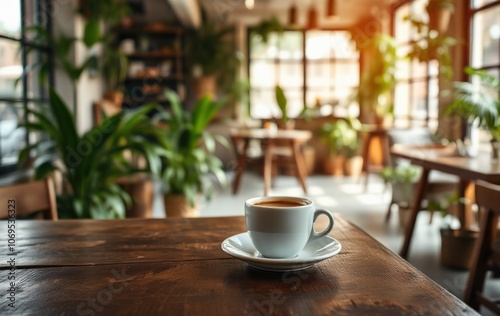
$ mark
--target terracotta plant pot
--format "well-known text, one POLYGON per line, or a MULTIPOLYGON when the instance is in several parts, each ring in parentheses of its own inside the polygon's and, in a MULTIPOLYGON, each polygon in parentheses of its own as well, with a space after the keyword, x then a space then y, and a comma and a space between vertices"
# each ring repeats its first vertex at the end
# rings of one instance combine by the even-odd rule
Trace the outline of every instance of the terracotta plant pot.
POLYGON ((429 28, 437 31, 442 34, 446 32, 448 28, 452 13, 452 11, 448 8, 443 7, 438 1, 431 1, 427 7, 427 12, 429 16, 429 28))
POLYGON ((123 102, 124 96, 123 92, 119 91, 108 91, 104 93, 104 98, 114 103, 116 106, 121 108, 123 102))
POLYGON ((342 176, 344 171, 344 163, 345 159, 343 156, 339 155, 330 155, 330 156, 326 158, 323 162, 323 170, 325 174, 327 174, 337 176, 342 176))
POLYGON ((346 158, 344 164, 344 174, 348 176, 353 176, 357 177, 360 176, 362 170, 363 158, 360 156, 354 156, 356 157, 346 158))
POLYGON ((200 77, 195 79, 195 87, 194 87, 196 99, 198 100, 204 96, 208 96, 212 98, 213 99, 215 99, 217 93, 216 86, 216 80, 215 76, 202 76, 200 77))
POLYGON ((195 217, 199 217, 199 210, 196 201, 194 207, 190 205, 187 199, 184 195, 176 194, 164 194, 164 203, 165 211, 167 218, 176 218, 195 217))
POLYGON ((480 233, 476 231, 464 231, 448 229, 441 229, 441 239, 442 243, 441 248, 441 264, 447 267, 457 269, 466 270, 469 268, 476 241, 480 233))
POLYGON ((131 177, 127 178, 123 178, 118 181, 119 185, 129 194, 132 200, 132 204, 126 211, 126 218, 152 218, 153 209, 154 189, 153 180, 145 175, 139 175, 131 177))

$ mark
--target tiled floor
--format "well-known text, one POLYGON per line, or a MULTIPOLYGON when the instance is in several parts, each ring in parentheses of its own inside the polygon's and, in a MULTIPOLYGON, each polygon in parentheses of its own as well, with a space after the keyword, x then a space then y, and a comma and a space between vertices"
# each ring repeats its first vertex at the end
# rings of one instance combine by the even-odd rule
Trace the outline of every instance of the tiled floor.
MULTIPOLYGON (((390 188, 385 188, 380 178, 375 175, 370 176, 368 188, 364 190, 360 180, 355 178, 343 177, 319 176, 315 175, 308 178, 308 197, 312 199, 318 207, 326 208, 357 225, 392 250, 398 254, 403 241, 403 229, 399 226, 397 210, 393 210, 393 214, 388 224, 384 220, 390 198, 390 188)), ((440 265, 439 259, 440 247, 440 237, 439 228, 441 224, 441 216, 435 216, 432 224, 428 224, 429 218, 428 212, 420 212, 410 251, 409 262, 439 284, 461 299, 467 280, 467 272, 446 268, 440 265)), ((251 197, 263 195, 263 181, 261 177, 253 173, 245 173, 242 178, 241 187, 238 194, 232 195, 229 186, 220 189, 211 201, 202 203, 201 210, 201 216, 231 216, 244 214, 243 205, 245 200, 251 197)), ((280 176, 275 179, 270 195, 304 195, 295 177, 287 176, 280 176)), ((500 280, 488 280, 487 292, 500 298, 500 280)), ((156 199, 154 215, 158 217, 164 217, 163 208, 160 199, 156 199)), ((233 175, 228 174, 229 181, 233 175)))

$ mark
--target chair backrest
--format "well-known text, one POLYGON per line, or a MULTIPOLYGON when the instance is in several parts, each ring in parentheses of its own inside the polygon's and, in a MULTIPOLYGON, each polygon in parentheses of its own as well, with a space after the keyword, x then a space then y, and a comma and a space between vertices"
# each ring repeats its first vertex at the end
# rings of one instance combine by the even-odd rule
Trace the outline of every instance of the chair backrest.
MULTIPOLYGON (((481 304, 500 315, 500 308, 493 300, 489 299, 482 293, 486 276, 486 272, 494 267, 498 269, 497 263, 492 260, 494 252, 494 245, 497 234, 497 225, 500 214, 500 203, 498 203, 500 196, 500 185, 492 184, 484 181, 478 180, 475 186, 475 193, 476 203, 484 213, 481 217, 480 234, 475 247, 464 297, 464 302, 478 311, 481 304)), ((494 257, 499 257, 497 253, 494 257)))
POLYGON ((424 127, 413 127, 406 129, 398 129, 394 128, 387 131, 389 146, 391 147, 396 144, 409 145, 413 145, 418 146, 435 144, 434 140, 433 135, 429 129, 424 127))
MULTIPOLYGON (((401 145, 416 146, 422 146, 431 145, 436 143, 431 132, 428 128, 424 127, 411 127, 413 128, 402 129, 392 128, 387 131, 387 135, 389 148, 397 144, 401 145)), ((405 160, 403 159, 394 159, 391 157, 390 165, 395 167, 405 160)))
POLYGON ((46 178, 45 180, 39 181, 34 181, 6 186, 0 187, 0 218, 9 218, 9 214, 15 213, 16 216, 19 216, 31 214, 38 212, 43 212, 43 218, 46 219, 56 220, 58 219, 54 184, 51 178, 46 178))

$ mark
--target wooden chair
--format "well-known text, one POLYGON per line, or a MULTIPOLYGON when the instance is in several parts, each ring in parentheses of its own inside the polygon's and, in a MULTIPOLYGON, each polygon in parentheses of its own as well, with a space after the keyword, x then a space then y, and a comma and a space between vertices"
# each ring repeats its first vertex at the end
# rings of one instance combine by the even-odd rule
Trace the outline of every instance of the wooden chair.
POLYGON ((9 206, 11 205, 15 210, 16 217, 32 214, 38 212, 42 212, 44 219, 56 220, 58 219, 54 184, 51 178, 46 178, 45 180, 39 181, 34 181, 6 186, 0 187, 0 218, 4 219, 9 217, 9 206))
POLYGON ((464 297, 464 302, 473 308, 479 311, 481 304, 500 316, 500 300, 495 301, 485 296, 483 291, 486 275, 488 271, 500 272, 500 246, 496 239, 498 228, 498 219, 500 215, 500 205, 499 201, 500 195, 500 185, 495 185, 484 181, 478 180, 475 186, 475 197, 477 205, 481 208, 484 213, 481 217, 480 228, 480 234, 476 244, 471 263, 467 285, 464 297))

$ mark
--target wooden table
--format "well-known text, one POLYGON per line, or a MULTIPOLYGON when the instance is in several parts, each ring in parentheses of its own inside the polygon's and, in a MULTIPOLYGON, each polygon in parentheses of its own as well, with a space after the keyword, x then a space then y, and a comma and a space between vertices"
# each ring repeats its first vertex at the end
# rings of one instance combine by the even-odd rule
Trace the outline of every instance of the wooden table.
MULTIPOLYGON (((417 216, 427 187, 429 174, 432 170, 436 170, 458 176, 460 179, 460 193, 463 197, 466 187, 473 181, 479 179, 498 184, 500 184, 500 162, 492 162, 489 152, 481 152, 475 157, 463 157, 459 156, 454 153, 454 148, 438 146, 434 148, 424 147, 415 147, 394 145, 391 151, 391 155, 409 160, 413 164, 423 167, 420 179, 418 183, 411 213, 405 232, 405 239, 400 254, 403 258, 407 258, 410 244, 417 216)), ((459 218, 462 225, 466 227, 471 227, 473 220, 473 214, 461 212, 463 218, 459 218)))
POLYGON ((306 178, 307 173, 303 155, 300 146, 308 141, 312 136, 311 131, 299 130, 284 130, 280 129, 276 130, 268 129, 235 129, 230 131, 230 136, 234 146, 237 158, 237 162, 236 173, 233 182, 233 195, 238 192, 242 174, 245 170, 248 163, 253 158, 248 156, 248 149, 251 140, 257 140, 263 145, 264 153, 264 196, 268 195, 271 182, 273 158, 274 158, 277 145, 288 147, 291 155, 290 157, 296 172, 295 173, 304 192, 307 193, 306 178))
POLYGON ((11 271, 5 249, 7 244, 6 222, 1 223, 0 241, 4 248, 0 262, 2 289, 0 293, 0 314, 23 315, 281 315, 477 315, 468 306, 358 228, 336 215, 336 223, 331 235, 343 245, 340 253, 305 270, 281 273, 261 271, 225 254, 221 249, 221 243, 226 237, 246 231, 243 217, 176 219, 82 220, 63 220, 55 222, 17 221, 15 287, 15 312, 8 305, 7 277, 11 271))

